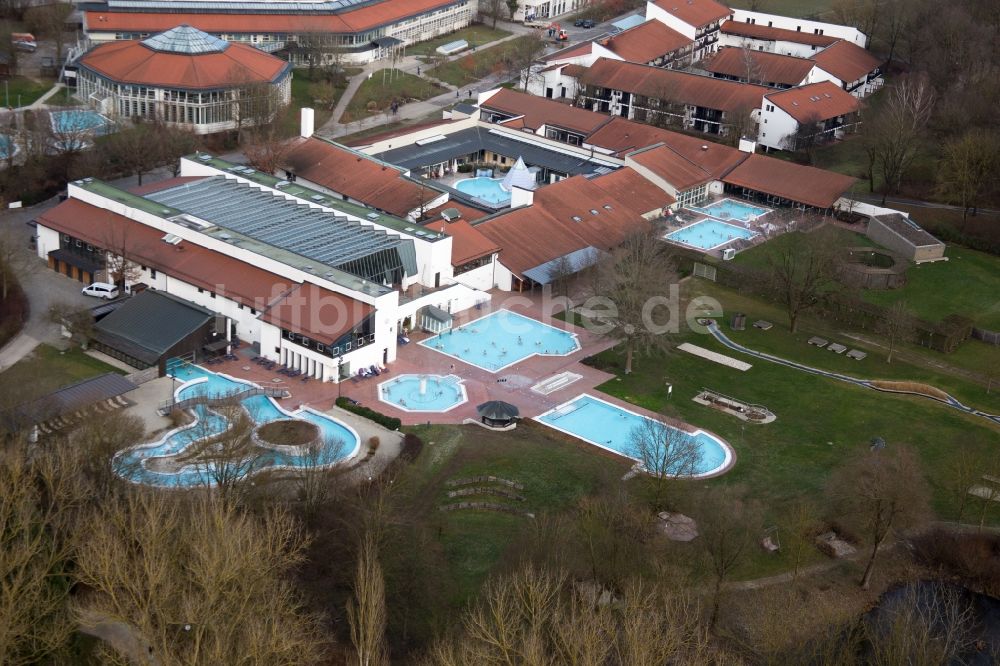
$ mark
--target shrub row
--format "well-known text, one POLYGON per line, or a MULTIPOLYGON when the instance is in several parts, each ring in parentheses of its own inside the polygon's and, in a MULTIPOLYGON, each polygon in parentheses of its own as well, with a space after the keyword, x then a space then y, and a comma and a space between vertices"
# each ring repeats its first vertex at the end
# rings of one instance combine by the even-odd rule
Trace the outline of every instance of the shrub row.
POLYGON ((341 408, 373 421, 390 430, 398 430, 401 426, 401 419, 394 417, 390 417, 370 408, 360 405, 354 404, 344 397, 341 397, 336 400, 336 405, 341 408))

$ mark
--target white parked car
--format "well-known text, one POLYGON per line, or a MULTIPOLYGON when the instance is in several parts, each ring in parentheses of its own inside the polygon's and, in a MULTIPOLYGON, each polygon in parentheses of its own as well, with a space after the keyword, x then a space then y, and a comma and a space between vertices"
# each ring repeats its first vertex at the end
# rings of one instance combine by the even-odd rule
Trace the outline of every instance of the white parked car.
POLYGON ((116 284, 96 282, 82 289, 82 294, 110 300, 119 297, 119 290, 116 284))

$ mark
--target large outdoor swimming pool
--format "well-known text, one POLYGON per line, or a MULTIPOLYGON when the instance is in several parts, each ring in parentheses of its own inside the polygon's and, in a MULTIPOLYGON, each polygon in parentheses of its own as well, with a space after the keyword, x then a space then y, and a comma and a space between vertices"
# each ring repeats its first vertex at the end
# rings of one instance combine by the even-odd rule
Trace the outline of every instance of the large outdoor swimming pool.
POLYGON ((91 133, 102 134, 106 132, 110 126, 110 121, 101 114, 91 110, 81 109, 70 109, 72 110, 54 111, 50 115, 53 131, 58 134, 77 133, 91 133))
POLYGON ((578 350, 580 346, 575 334, 542 323, 536 320, 505 309, 501 309, 486 316, 421 342, 425 346, 491 372, 496 372, 534 355, 568 355, 578 350))
POLYGON ((695 207, 691 209, 721 220, 727 220, 731 219, 746 222, 751 221, 769 212, 771 210, 729 198, 725 198, 704 207, 695 207))
MULTIPOLYGON (((129 482, 160 487, 181 488, 214 485, 212 461, 183 460, 183 454, 188 447, 227 431, 229 424, 223 416, 205 404, 197 404, 191 408, 196 418, 194 423, 172 430, 159 440, 126 449, 116 455, 113 464, 116 473, 129 482)), ((303 419, 318 427, 320 435, 320 446, 315 453, 291 447, 260 448, 251 473, 272 469, 331 466, 355 455, 360 446, 360 439, 354 430, 331 417, 305 407, 289 413, 269 397, 262 394, 244 398, 240 403, 258 426, 281 419, 303 419)), ((236 394, 255 385, 207 371, 197 366, 186 364, 171 369, 171 374, 183 383, 175 393, 175 399, 179 401, 198 396, 219 397, 236 394)))
POLYGON ((709 250, 725 244, 737 239, 750 239, 756 234, 744 228, 710 219, 705 219, 666 235, 666 239, 703 250, 709 250))
MULTIPOLYGON (((586 394, 581 395, 535 418, 548 426, 597 446, 630 458, 638 459, 634 450, 633 431, 644 426, 649 418, 586 394)), ((702 431, 687 435, 696 441, 702 453, 692 476, 698 477, 711 475, 722 471, 732 463, 732 456, 729 447, 716 437, 702 431)))
POLYGON ((501 179, 495 179, 484 177, 475 177, 458 181, 455 185, 456 189, 462 192, 483 200, 494 205, 499 205, 509 202, 512 194, 501 187, 501 179))
POLYGON ((465 389, 460 378, 454 375, 447 376, 416 374, 404 374, 379 384, 379 399, 401 410, 419 412, 444 412, 468 401, 465 389))

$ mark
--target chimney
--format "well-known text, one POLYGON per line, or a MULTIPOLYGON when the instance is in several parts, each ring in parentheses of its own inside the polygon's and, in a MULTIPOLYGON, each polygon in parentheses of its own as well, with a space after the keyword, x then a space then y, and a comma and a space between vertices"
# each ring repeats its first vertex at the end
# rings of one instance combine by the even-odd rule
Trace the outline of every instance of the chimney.
POLYGON ((745 137, 741 137, 739 144, 739 151, 752 154, 756 152, 756 141, 750 140, 745 137))
POLYGON ((511 207, 514 208, 521 206, 531 205, 533 202, 533 191, 514 186, 511 189, 511 207))
POLYGON ((303 138, 308 138, 312 136, 314 132, 314 108, 303 107, 301 110, 300 123, 300 136, 303 138))

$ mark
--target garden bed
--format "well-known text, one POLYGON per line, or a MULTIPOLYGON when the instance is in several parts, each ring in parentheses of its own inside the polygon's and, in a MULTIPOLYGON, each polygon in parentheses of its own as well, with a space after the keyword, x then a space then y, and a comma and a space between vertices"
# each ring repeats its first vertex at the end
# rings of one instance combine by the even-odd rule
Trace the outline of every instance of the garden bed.
POLYGON ((256 434, 261 441, 267 444, 279 446, 304 446, 317 440, 319 436, 319 430, 316 425, 307 421, 296 419, 288 419, 270 422, 258 428, 256 434))

